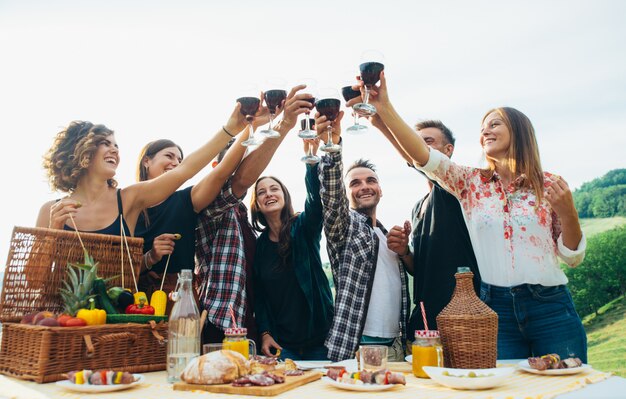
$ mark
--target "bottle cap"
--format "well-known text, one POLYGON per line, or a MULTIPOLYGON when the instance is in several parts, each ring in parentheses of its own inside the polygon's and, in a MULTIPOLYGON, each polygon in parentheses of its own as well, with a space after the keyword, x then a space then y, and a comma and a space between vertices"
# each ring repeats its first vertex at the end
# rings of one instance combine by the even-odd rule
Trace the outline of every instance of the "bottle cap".
POLYGON ((440 334, 438 330, 415 330, 415 338, 439 338, 440 334))
POLYGON ((227 336, 236 336, 247 335, 247 328, 226 328, 224 334, 227 336))

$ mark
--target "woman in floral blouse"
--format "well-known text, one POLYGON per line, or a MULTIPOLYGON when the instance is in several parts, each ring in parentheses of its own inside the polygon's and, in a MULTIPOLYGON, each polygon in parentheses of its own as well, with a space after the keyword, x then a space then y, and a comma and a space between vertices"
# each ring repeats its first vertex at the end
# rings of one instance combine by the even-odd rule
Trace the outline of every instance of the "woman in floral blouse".
POLYGON ((566 285, 567 279, 560 266, 559 258, 571 267, 580 264, 584 257, 586 243, 568 185, 561 177, 542 170, 534 129, 529 119, 518 110, 506 107, 490 110, 483 118, 479 137, 489 166, 483 169, 457 165, 440 152, 430 148, 399 116, 389 100, 383 71, 379 87, 374 88, 369 101, 378 109, 378 115, 416 166, 458 198, 462 207, 482 277, 481 298, 498 313, 498 359, 512 359, 556 353, 563 358, 573 356, 587 362, 586 335, 566 285))

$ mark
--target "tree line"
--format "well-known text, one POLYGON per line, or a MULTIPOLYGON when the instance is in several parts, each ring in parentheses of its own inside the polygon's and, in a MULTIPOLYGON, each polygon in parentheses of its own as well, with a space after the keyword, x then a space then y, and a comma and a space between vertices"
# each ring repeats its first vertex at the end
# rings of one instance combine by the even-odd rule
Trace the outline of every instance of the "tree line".
POLYGON ((626 169, 615 169, 602 176, 584 184, 578 189, 573 192, 573 197, 580 218, 602 218, 618 216, 626 216, 626 169))

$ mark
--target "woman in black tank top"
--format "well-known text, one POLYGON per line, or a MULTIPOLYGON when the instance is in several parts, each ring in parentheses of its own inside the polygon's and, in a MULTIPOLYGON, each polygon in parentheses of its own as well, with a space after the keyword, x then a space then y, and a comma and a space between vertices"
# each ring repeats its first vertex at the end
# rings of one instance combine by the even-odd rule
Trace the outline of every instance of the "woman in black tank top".
POLYGON ((60 229, 69 228, 107 234, 120 234, 120 217, 125 224, 124 228, 129 235, 133 234, 139 213, 144 209, 162 202, 185 182, 210 162, 228 142, 232 134, 236 134, 244 130, 246 123, 237 106, 223 127, 213 134, 212 138, 171 172, 149 181, 140 182, 119 190, 114 178, 120 159, 118 147, 112 130, 103 125, 97 125, 84 121, 72 121, 67 128, 57 134, 53 144, 44 157, 44 166, 47 171, 51 188, 69 194, 64 198, 47 202, 41 207, 37 221, 37 227, 46 227, 60 229))

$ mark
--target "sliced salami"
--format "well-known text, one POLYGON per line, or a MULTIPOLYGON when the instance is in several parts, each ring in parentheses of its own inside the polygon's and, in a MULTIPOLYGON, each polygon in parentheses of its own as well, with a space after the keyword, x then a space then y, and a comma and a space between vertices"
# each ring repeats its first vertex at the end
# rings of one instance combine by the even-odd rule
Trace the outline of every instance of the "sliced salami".
POLYGON ((254 385, 263 386, 269 386, 275 384, 275 382, 272 378, 262 374, 254 374, 249 376, 249 378, 250 382, 254 385))

